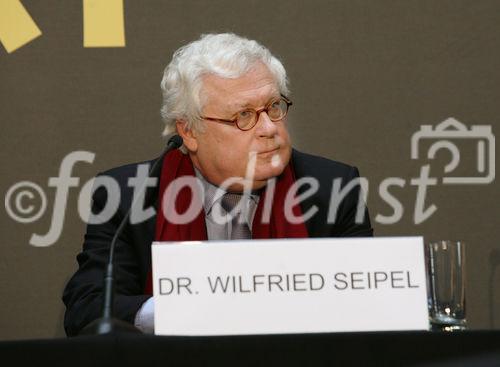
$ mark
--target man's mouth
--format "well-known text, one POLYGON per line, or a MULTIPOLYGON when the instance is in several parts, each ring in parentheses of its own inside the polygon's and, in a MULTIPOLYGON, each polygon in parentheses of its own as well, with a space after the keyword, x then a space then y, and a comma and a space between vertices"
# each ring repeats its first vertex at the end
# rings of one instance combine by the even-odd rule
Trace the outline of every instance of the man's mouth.
POLYGON ((258 153, 261 155, 271 155, 278 152, 279 148, 280 147, 277 147, 275 148, 258 153))

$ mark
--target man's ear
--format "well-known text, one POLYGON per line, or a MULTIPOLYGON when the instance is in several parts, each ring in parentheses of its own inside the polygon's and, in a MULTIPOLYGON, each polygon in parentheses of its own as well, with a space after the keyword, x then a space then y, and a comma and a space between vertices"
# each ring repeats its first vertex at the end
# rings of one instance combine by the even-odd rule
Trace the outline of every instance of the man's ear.
POLYGON ((197 136, 196 132, 189 128, 187 122, 183 120, 176 120, 176 129, 178 134, 182 137, 184 146, 186 147, 188 151, 193 153, 197 151, 198 145, 197 136))

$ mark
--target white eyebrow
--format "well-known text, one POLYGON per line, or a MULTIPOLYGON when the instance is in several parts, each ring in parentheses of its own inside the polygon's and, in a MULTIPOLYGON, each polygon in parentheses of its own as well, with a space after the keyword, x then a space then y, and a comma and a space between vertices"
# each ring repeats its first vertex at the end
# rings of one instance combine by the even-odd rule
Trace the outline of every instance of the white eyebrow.
MULTIPOLYGON (((251 108, 256 109, 253 104, 247 102, 246 104, 235 104, 233 105, 235 109, 237 112, 243 110, 241 109, 251 108)), ((277 94, 277 95, 270 97, 267 101, 263 106, 265 106, 269 105, 270 102, 276 99, 282 98, 280 94, 277 94)))

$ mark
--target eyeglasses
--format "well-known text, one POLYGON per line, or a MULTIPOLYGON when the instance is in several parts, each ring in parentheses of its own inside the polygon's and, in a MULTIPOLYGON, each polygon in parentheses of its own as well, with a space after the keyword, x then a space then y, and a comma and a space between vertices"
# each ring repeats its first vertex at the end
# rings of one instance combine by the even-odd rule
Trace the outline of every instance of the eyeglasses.
POLYGON ((262 112, 266 112, 266 113, 271 121, 276 122, 282 120, 287 115, 289 108, 293 103, 286 97, 282 95, 281 98, 273 100, 264 108, 257 110, 249 108, 238 112, 233 119, 224 119, 200 116, 201 119, 230 124, 234 124, 241 130, 246 131, 252 129, 256 124, 262 112))

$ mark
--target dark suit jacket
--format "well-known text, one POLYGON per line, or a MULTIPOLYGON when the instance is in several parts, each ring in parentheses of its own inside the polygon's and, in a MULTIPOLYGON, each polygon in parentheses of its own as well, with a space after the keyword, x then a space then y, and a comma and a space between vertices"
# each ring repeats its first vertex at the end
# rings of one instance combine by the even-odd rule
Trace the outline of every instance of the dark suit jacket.
MULTIPOLYGON (((119 183, 121 198, 118 210, 111 220, 99 225, 88 224, 82 251, 77 257, 79 269, 69 281, 64 291, 63 300, 67 308, 64 322, 66 333, 74 336, 87 324, 100 316, 102 300, 103 278, 108 258, 110 242, 121 220, 131 205, 133 189, 127 185, 128 178, 136 175, 138 163, 115 168, 101 174, 112 177, 119 183)), ((310 237, 325 237, 372 236, 373 232, 366 207, 364 221, 359 224, 354 223, 358 202, 359 186, 355 186, 340 204, 335 223, 327 223, 332 184, 335 178, 342 178, 342 187, 352 179, 359 176, 358 170, 348 165, 323 158, 302 153, 294 150, 291 159, 297 179, 304 177, 314 177, 320 182, 319 190, 312 196, 301 202, 302 213, 306 213, 314 205, 318 207, 318 212, 305 223, 310 237)), ((115 280, 114 317, 133 323, 135 315, 141 306, 150 296, 144 294, 144 288, 151 265, 151 253, 150 246, 154 237, 156 220, 156 215, 147 221, 133 225, 128 222, 116 245, 114 274, 115 280)), ((92 207, 94 213, 100 213, 108 199, 106 190, 102 187, 94 192, 92 207)), ((148 188, 145 207, 157 206, 158 188, 148 188)))

